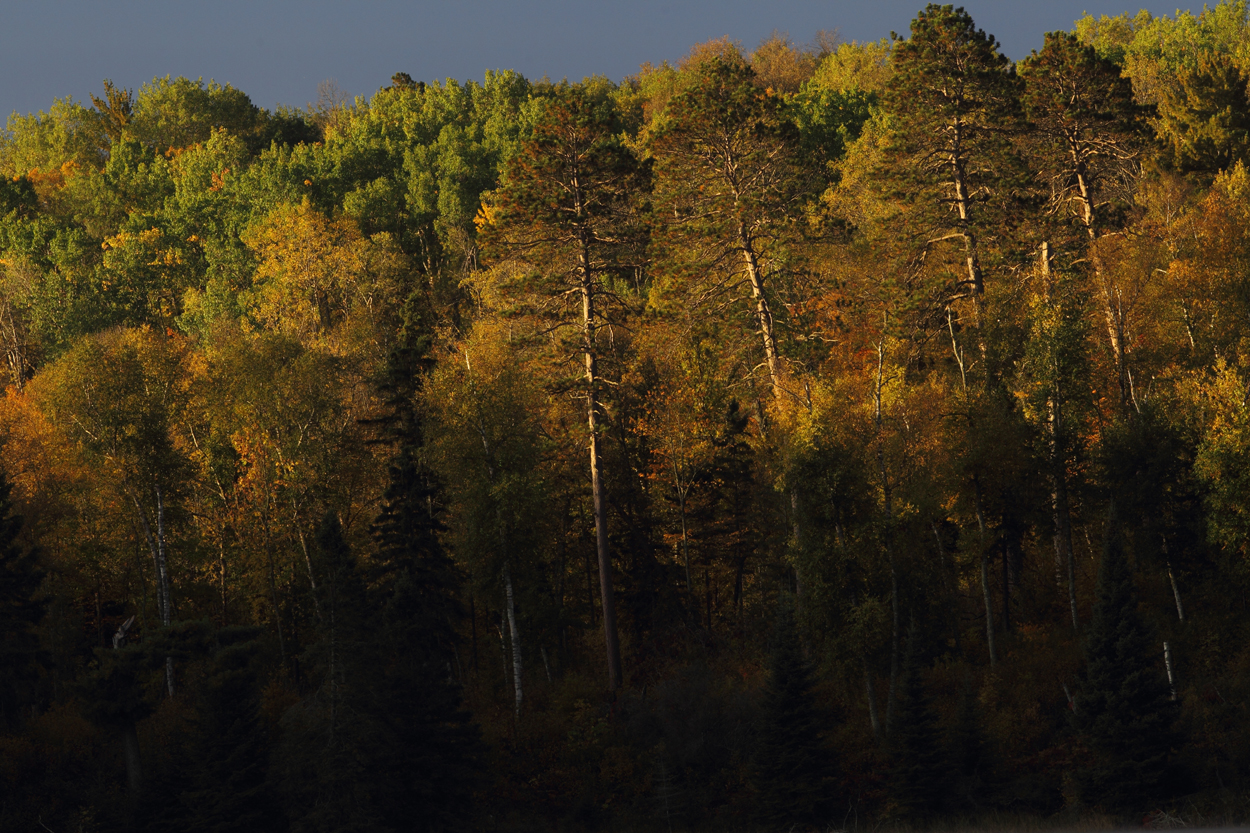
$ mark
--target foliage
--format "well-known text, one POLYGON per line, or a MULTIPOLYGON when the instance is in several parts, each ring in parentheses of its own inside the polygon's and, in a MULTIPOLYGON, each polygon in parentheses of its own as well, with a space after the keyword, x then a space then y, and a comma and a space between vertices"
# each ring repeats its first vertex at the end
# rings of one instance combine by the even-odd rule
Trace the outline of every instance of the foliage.
POLYGON ((401 71, 373 95, 352 100, 328 83, 315 106, 264 111, 230 85, 165 76, 131 91, 106 80, 86 104, 61 98, 42 113, 12 116, 0 140, 0 631, 0 828, 57 830, 406 829, 812 826, 943 824, 956 815, 1001 811, 1081 822, 1102 811, 1240 824, 1249 784, 1244 704, 1250 692, 1247 466, 1250 461, 1250 195, 1244 106, 1250 54, 1245 2, 1224 0, 1198 12, 1085 17, 1014 66, 962 8, 927 5, 904 37, 844 45, 826 32, 807 47, 778 32, 750 51, 723 37, 627 79, 550 83, 499 70, 474 81, 417 81, 401 71))

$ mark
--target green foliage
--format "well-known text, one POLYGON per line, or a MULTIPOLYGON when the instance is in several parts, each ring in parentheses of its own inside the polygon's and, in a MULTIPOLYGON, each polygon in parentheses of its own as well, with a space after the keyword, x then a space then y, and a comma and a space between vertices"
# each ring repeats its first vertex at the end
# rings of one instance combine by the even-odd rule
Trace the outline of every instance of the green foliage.
POLYGON ((253 105, 247 95, 229 85, 221 85, 214 81, 205 83, 202 78, 193 81, 184 77, 173 79, 168 76, 154 79, 142 87, 135 98, 132 118, 127 128, 137 139, 160 152, 183 149, 207 140, 215 128, 223 128, 236 135, 245 136, 257 130, 261 118, 259 109, 253 105))
POLYGON ((1018 69, 1023 85, 1020 104, 1037 135, 1031 144, 1049 188, 1051 203, 1081 223, 1093 235, 1100 224, 1103 205, 1113 195, 1145 144, 1142 109, 1134 105, 1131 85, 1112 61, 1099 56, 1093 47, 1082 45, 1075 35, 1057 32, 1047 33, 1043 49, 1020 62, 1018 69))
POLYGON ((723 38, 623 82, 531 83, 512 71, 422 84, 399 72, 372 97, 265 113, 233 87, 167 76, 134 93, 107 82, 87 107, 64 98, 36 116, 13 115, 0 142, 0 434, 11 491, 0 481, 0 828, 63 830, 395 830, 672 824, 734 829, 758 811, 766 824, 938 823, 938 813, 1149 810, 1212 818, 1245 797, 1250 433, 1250 268, 1246 4, 1226 0, 1193 14, 1086 17, 1013 68, 964 10, 930 4, 905 39, 807 48, 775 33, 750 54, 723 38), (594 557, 602 541, 604 574, 617 584, 628 679, 606 698, 598 662, 603 618, 594 557), (1162 638, 1187 712, 1184 733, 1160 672, 1162 638), (1088 638, 1072 733, 1065 690, 1079 666, 1077 626, 1088 638), (898 612, 911 610, 920 630, 903 661, 898 612), (1130 526, 1104 535, 1099 519, 1112 498, 1130 526), (511 664, 510 612, 525 664, 511 664), (129 646, 107 647, 133 613, 129 646), (1107 546, 1096 589, 1092 551, 1107 546), (798 590, 777 621, 777 593, 798 590), (592 436, 598 477, 585 473, 592 436))
POLYGON ((1158 131, 1164 144, 1164 159, 1180 170, 1219 171, 1250 160, 1250 72, 1228 55, 1217 53, 1201 56, 1196 66, 1183 68, 1174 84, 1165 89, 1160 98, 1158 131))

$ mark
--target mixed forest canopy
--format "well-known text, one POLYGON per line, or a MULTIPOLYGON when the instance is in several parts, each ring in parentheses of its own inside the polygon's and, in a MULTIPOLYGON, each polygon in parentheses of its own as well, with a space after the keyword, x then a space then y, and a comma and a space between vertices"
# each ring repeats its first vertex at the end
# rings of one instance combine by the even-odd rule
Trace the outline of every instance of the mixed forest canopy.
POLYGON ((929 4, 906 32, 867 44, 773 36, 751 51, 725 38, 626 79, 551 83, 500 70, 477 81, 417 82, 401 71, 372 97, 269 112, 229 85, 167 77, 9 119, 0 154, 0 828, 67 830, 819 829, 995 815, 1244 822, 1250 808, 1250 21, 1245 0, 1224 0, 1197 13, 1085 17, 1013 64, 962 9, 929 4))

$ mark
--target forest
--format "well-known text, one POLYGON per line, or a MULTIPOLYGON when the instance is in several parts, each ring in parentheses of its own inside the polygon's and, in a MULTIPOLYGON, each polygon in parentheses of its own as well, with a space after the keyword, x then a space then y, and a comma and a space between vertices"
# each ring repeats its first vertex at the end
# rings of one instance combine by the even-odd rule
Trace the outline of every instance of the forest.
POLYGON ((371 97, 350 99, 329 84, 309 107, 263 110, 233 86, 169 76, 9 118, 0 147, 0 829, 16 831, 876 830, 988 824, 1168 827, 1250 819, 1250 15, 1245 0, 1224 0, 1195 13, 1086 16, 1013 63, 961 7, 929 4, 904 33, 861 44, 823 32, 805 46, 778 32, 752 49, 722 38, 623 80, 537 81, 495 70, 479 81, 416 81, 401 71, 371 97))

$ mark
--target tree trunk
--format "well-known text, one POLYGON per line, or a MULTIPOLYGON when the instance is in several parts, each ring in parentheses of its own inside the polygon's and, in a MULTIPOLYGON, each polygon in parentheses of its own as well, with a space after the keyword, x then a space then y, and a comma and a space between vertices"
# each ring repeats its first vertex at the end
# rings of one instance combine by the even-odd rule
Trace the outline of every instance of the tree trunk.
POLYGON ((608 667, 609 689, 614 692, 622 686, 622 675, 615 610, 611 556, 608 537, 606 510, 606 498, 602 475, 599 445, 597 358, 595 344, 596 319, 594 289, 592 279, 587 232, 584 228, 581 232, 579 259, 582 302, 583 346, 585 373, 587 388, 586 396, 593 506, 599 569, 603 626, 608 667))
POLYGON ((987 645, 991 667, 995 666, 997 661, 995 641, 993 610, 989 581, 987 551, 985 540, 985 527, 981 488, 979 479, 974 478, 974 487, 975 511, 979 534, 980 566, 980 575, 984 601, 986 624, 987 645))
POLYGON ((129 719, 122 730, 123 749, 127 776, 127 784, 132 802, 136 802, 141 794, 143 786, 143 781, 139 742, 136 723, 129 719))
MULTIPOLYGON (((755 316, 760 331, 774 399, 780 402, 783 398, 782 371, 777 344, 774 321, 766 295, 766 279, 763 273, 753 239, 741 220, 738 226, 739 247, 743 257, 755 304, 755 316)), ((797 488, 792 484, 789 489, 792 535, 796 553, 801 556, 803 545, 802 527, 799 516, 799 497, 797 488)), ((796 557, 794 566, 795 572, 795 595, 801 601, 804 597, 805 579, 800 558, 796 557)))
POLYGON ((515 705, 515 715, 519 719, 523 697, 522 680, 522 661, 521 646, 516 617, 513 586, 508 563, 505 561, 503 568, 503 576, 505 587, 507 621, 511 639, 512 670, 515 705))
MULTIPOLYGON (((950 608, 954 643, 956 654, 963 655, 961 640, 958 603, 957 605, 958 589, 950 586, 944 581, 945 588, 952 601, 950 608)), ((931 528, 935 536, 943 573, 947 574, 948 559, 943 540, 935 522, 931 522, 931 528)), ((954 575, 955 571, 954 565, 950 564, 950 574, 954 575)))
POLYGON ((687 590, 688 594, 692 592, 692 585, 690 567, 688 541, 688 532, 685 500, 685 496, 684 492, 679 491, 679 506, 681 526, 681 544, 684 566, 687 590))
POLYGON ((1062 446, 1059 425, 1061 414, 1061 405, 1057 397, 1052 396, 1048 401, 1048 415, 1050 470, 1052 488, 1051 501, 1056 580, 1057 587, 1063 589, 1066 581, 1069 599, 1070 614, 1074 632, 1079 630, 1074 579, 1071 519, 1065 467, 1061 450, 1062 446))
MULTIPOLYGON (((156 534, 153 534, 148 514, 137 496, 132 495, 132 500, 135 506, 155 564, 158 611, 162 626, 168 628, 172 621, 172 610, 169 579, 165 548, 164 509, 163 496, 159 484, 154 484, 154 494, 156 502, 156 534)), ((167 696, 173 698, 174 692, 172 657, 165 657, 165 676, 167 696)))
POLYGON ((886 319, 883 323, 882 340, 878 345, 878 361, 877 376, 874 391, 874 410, 877 445, 877 461, 882 493, 886 527, 884 535, 891 580, 891 612, 892 616, 890 673, 889 686, 887 694, 886 729, 887 733, 892 730, 899 672, 900 630, 899 587, 896 555, 893 537, 892 491, 885 459, 882 403, 885 333, 886 319))
POLYGON ((306 537, 302 528, 298 526, 298 513, 294 513, 294 518, 296 522, 298 531, 298 536, 305 562, 314 604, 314 611, 317 618, 318 622, 322 621, 322 614, 321 605, 318 596, 318 590, 308 547, 306 541, 306 537))
POLYGON ((747 232, 744 225, 740 223, 738 228, 739 244, 745 263, 756 307, 755 314, 761 335, 772 388, 776 397, 780 398, 782 394, 780 386, 781 372, 775 336, 774 322, 765 293, 765 281, 754 246, 754 241, 747 232))
POLYGON ((874 738, 879 741, 881 737, 881 728, 878 713, 875 692, 875 688, 871 671, 866 668, 865 673, 866 694, 868 702, 870 722, 874 738))

